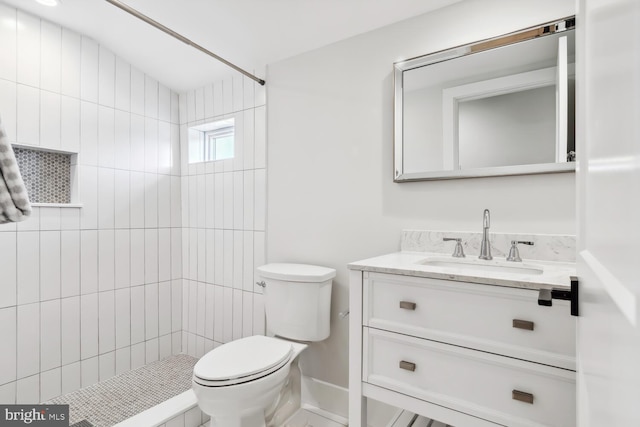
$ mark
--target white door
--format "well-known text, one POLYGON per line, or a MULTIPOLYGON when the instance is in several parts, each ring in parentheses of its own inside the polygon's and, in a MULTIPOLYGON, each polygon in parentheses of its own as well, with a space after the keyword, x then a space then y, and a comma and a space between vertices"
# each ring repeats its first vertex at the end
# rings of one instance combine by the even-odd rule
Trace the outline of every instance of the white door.
POLYGON ((579 0, 577 23, 579 29, 578 38, 578 151, 579 160, 577 177, 578 195, 578 273, 580 280, 580 315, 578 322, 578 426, 640 427, 640 136, 640 0, 579 0))

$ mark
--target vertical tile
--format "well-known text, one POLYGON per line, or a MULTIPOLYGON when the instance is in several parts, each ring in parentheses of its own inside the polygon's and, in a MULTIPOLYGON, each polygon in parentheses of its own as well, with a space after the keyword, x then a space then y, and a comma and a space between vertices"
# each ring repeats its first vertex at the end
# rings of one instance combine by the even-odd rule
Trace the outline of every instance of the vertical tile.
POLYGON ((253 308, 253 335, 263 335, 266 333, 265 322, 265 316, 264 299, 262 294, 254 294, 253 297, 254 301, 253 308))
POLYGON ((39 269, 34 267, 40 265, 39 257, 40 250, 39 233, 35 231, 31 232, 17 232, 17 301, 19 305, 36 302, 40 300, 39 279, 39 269))
POLYGON ((61 299, 61 329, 62 365, 66 365, 73 362, 80 360, 80 297, 74 297, 61 299))
POLYGON ((255 170, 248 170, 243 172, 244 173, 243 186, 243 221, 242 228, 245 230, 254 230, 254 218, 255 212, 254 207, 255 193, 254 195, 255 175, 255 170))
POLYGON ((233 233, 233 287, 236 289, 243 289, 243 272, 244 251, 243 247, 244 241, 244 232, 239 230, 234 230, 233 233))
POLYGON ((171 332, 171 282, 168 281, 164 282, 160 282, 158 285, 158 332, 159 336, 170 334, 171 332))
POLYGON ((193 123, 196 119, 196 110, 195 89, 187 92, 185 97, 186 107, 186 113, 187 123, 193 123))
POLYGON ((115 111, 112 107, 98 106, 98 166, 113 168, 114 166, 115 144, 115 111))
POLYGON ((40 395, 40 381, 39 375, 34 375, 29 377, 21 379, 17 381, 16 400, 17 404, 27 404, 39 401, 40 395))
POLYGON ((131 67, 130 74, 130 82, 131 104, 131 112, 140 116, 144 116, 145 112, 145 77, 143 73, 139 70, 135 68, 131 67))
POLYGON ((58 299, 41 303, 40 324, 40 371, 45 371, 62 366, 61 365, 61 301, 58 299))
POLYGON ((254 150, 255 168, 266 168, 266 106, 255 108, 255 121, 254 150))
POLYGON ((181 227, 181 181, 180 177, 176 176, 170 176, 170 202, 171 206, 170 211, 171 227, 181 227))
POLYGON ((171 280, 171 230, 168 228, 158 229, 158 281, 166 281, 171 280))
POLYGON ((40 378, 40 393, 39 402, 44 402, 53 399, 61 394, 61 368, 58 368, 46 371, 41 373, 40 378))
POLYGON ((238 74, 233 76, 232 83, 232 94, 233 98, 232 105, 232 110, 235 112, 243 110, 244 94, 243 90, 244 86, 243 75, 238 74))
POLYGON ((149 76, 145 76, 145 116, 150 118, 157 119, 158 117, 158 81, 157 81, 149 76))
POLYGON ((80 227, 80 209, 60 209, 60 230, 78 230, 80 227))
POLYGON ((233 340, 233 307, 234 309, 233 300, 233 288, 223 287, 223 304, 224 308, 223 331, 223 342, 225 343, 229 342, 233 340))
POLYGON ((233 229, 233 217, 234 203, 233 199, 234 195, 233 188, 234 184, 233 177, 233 173, 230 172, 222 174, 223 180, 223 229, 233 229))
POLYGON ((182 228, 182 244, 181 242, 182 249, 182 254, 181 258, 182 264, 182 278, 190 278, 190 258, 189 254, 190 250, 190 229, 186 228, 182 228))
MULTIPOLYGON (((17 353, 17 308, 14 307, 0 309, 0 335, 3 341, 3 349, 0 353, 0 384, 4 384, 13 381, 17 380, 17 361, 16 357, 17 353)), ((2 10, 0 7, 0 14, 2 10)))
POLYGON ((197 188, 198 176, 189 176, 188 179, 189 184, 188 191, 188 201, 189 205, 188 209, 189 219, 189 227, 198 227, 198 193, 197 188))
POLYGON ((81 233, 81 256, 80 260, 81 282, 81 294, 86 294, 93 293, 98 291, 98 234, 97 230, 83 230, 81 233))
POLYGON ((130 296, 130 291, 129 287, 124 289, 117 289, 115 292, 115 345, 118 350, 124 347, 128 347, 131 343, 131 319, 130 296))
POLYGON ((158 227, 171 227, 171 176, 167 175, 157 175, 158 185, 157 198, 158 196, 158 208, 157 206, 158 214, 157 216, 158 220, 158 227))
POLYGON ((246 291, 253 291, 254 285, 254 252, 253 231, 243 231, 243 261, 242 265, 243 269, 242 289, 246 291))
POLYGON ((40 236, 40 300, 43 301, 54 299, 59 299, 61 295, 61 242, 60 231, 41 231, 40 236))
POLYGON ((61 27, 47 21, 41 21, 41 47, 40 52, 41 74, 41 82, 40 87, 45 90, 60 93, 61 83, 61 55, 62 31, 61 27))
POLYGON ((244 172, 242 171, 233 172, 233 229, 238 230, 243 229, 244 223, 244 213, 243 209, 244 199, 244 182, 243 184, 244 172))
POLYGON ((188 161, 189 157, 188 152, 188 142, 187 144, 189 134, 188 130, 187 125, 181 125, 179 129, 179 140, 183 142, 180 145, 180 151, 179 156, 180 158, 179 169, 182 175, 187 175, 190 170, 188 161))
POLYGON ((182 351, 182 331, 178 331, 173 333, 172 334, 172 354, 175 355, 180 354, 182 351))
POLYGON ((114 168, 128 170, 130 167, 130 114, 127 112, 115 110, 114 121, 115 119, 114 128, 114 168))
POLYGON ((232 169, 235 171, 242 171, 244 168, 244 123, 243 125, 244 117, 244 112, 240 111, 233 115, 234 117, 234 156, 232 160, 233 165, 232 169))
POLYGON ((145 351, 146 350, 145 346, 145 342, 141 342, 132 346, 131 347, 131 369, 135 369, 145 365, 146 361, 145 360, 146 356, 145 351))
POLYGON ((144 228, 145 224, 145 174, 141 172, 132 172, 130 174, 130 192, 129 196, 130 204, 130 228, 144 228))
POLYGON ((11 382, 1 385, 0 386, 0 401, 6 404, 15 404, 16 400, 16 388, 17 382, 11 382))
POLYGON ((205 177, 205 210, 205 228, 214 228, 215 224, 215 197, 214 193, 215 189, 215 183, 214 174, 206 174, 205 177))
POLYGON ((130 227, 130 173, 126 170, 114 170, 114 227, 117 229, 124 229, 130 227))
POLYGON ((254 169, 254 153, 255 149, 254 144, 255 132, 254 128, 255 124, 255 109, 251 109, 243 111, 243 170, 254 169))
POLYGON ((98 101, 100 105, 111 107, 114 107, 115 103, 115 75, 116 71, 115 58, 115 54, 103 46, 99 46, 99 61, 98 84, 98 101))
MULTIPOLYGON (((253 283, 259 281, 255 269, 258 267, 266 264, 266 257, 265 232, 254 232, 253 239, 254 237, 254 278, 253 283)), ((254 292, 262 293, 262 288, 254 284, 254 292)))
POLYGON ((243 294, 242 290, 234 289, 233 292, 233 329, 232 331, 234 340, 242 338, 243 330, 243 294))
POLYGON ((0 7, 0 21, 4 23, 0 28, 0 40, 4 40, 0 45, 0 56, 3 60, 0 63, 0 79, 15 81, 16 77, 17 40, 17 10, 10 6, 2 4, 0 7))
POLYGON ((99 230, 98 235, 98 287, 99 291, 113 290, 115 286, 115 235, 114 230, 99 230))
POLYGON ((158 119, 146 118, 145 121, 145 172, 158 173, 158 119))
POLYGON ((116 350, 115 355, 116 353, 116 361, 115 359, 116 367, 116 375, 118 375, 128 371, 131 369, 131 347, 124 347, 116 350))
POLYGON ((198 229, 190 229, 189 244, 189 278, 193 280, 197 280, 198 276, 198 229))
POLYGON ((81 63, 81 53, 82 47, 81 36, 76 33, 65 28, 62 29, 61 50, 61 93, 67 96, 76 98, 80 98, 81 63))
POLYGON ((99 380, 99 359, 98 356, 83 360, 80 362, 81 372, 81 387, 84 388, 96 384, 99 380))
POLYGON ((159 337, 159 352, 160 360, 164 359, 172 355, 172 344, 171 340, 172 338, 170 334, 162 336, 159 337))
POLYGON ((198 232, 197 242, 198 246, 197 253, 197 277, 198 281, 204 282, 206 279, 206 233, 204 229, 199 229, 198 232))
POLYGON ((96 42, 84 36, 83 35, 81 45, 81 64, 80 95, 82 100, 94 103, 98 103, 98 81, 99 59, 99 47, 96 42))
POLYGON ((204 336, 209 339, 213 341, 214 329, 214 322, 215 300, 215 292, 214 285, 206 284, 205 287, 205 306, 204 313, 205 317, 204 322, 204 336))
POLYGON ((223 96, 222 94, 223 102, 223 114, 230 114, 233 110, 233 82, 232 78, 224 79, 222 86, 223 96))
POLYGON ((145 285, 145 337, 147 340, 158 337, 159 314, 158 309, 159 302, 158 287, 157 283, 145 285))
POLYGON ((255 94, 254 85, 256 84, 253 80, 248 77, 244 76, 243 79, 243 109, 249 109, 255 107, 255 100, 254 98, 255 94))
POLYGON ((262 231, 266 230, 266 173, 265 169, 255 169, 254 200, 254 229, 257 230, 262 231))
POLYGON ((171 122, 171 93, 170 89, 163 85, 159 83, 158 90, 158 119, 167 123, 171 122))
POLYGON ((180 97, 178 93, 171 91, 171 123, 178 124, 182 123, 181 119, 180 114, 180 97))
POLYGON ((181 321, 182 325, 182 332, 185 332, 189 330, 189 319, 192 314, 190 311, 189 303, 190 293, 190 281, 184 279, 181 281, 182 285, 181 287, 182 293, 182 310, 181 308, 182 317, 181 321))
POLYGON ((59 94, 45 91, 40 91, 40 143, 42 147, 51 148, 61 148, 61 98, 59 94))
POLYGON ((195 90, 195 120, 203 120, 205 117, 205 101, 204 88, 201 87, 195 90))
POLYGON ((61 96, 61 117, 60 126, 61 148, 68 151, 78 152, 80 148, 80 119, 81 115, 80 108, 80 103, 79 99, 73 98, 66 96, 61 96))
POLYGON ((132 286, 140 285, 145 283, 145 230, 141 229, 131 229, 130 234, 130 239, 131 243, 130 250, 130 266, 131 274, 130 281, 132 286))
POLYGON ((79 174, 78 182, 79 188, 79 200, 83 203, 83 207, 81 210, 80 225, 82 229, 96 229, 98 224, 98 197, 96 189, 98 188, 98 172, 96 167, 88 166, 80 166, 78 170, 79 174))
POLYGON ((197 283, 197 309, 196 330, 196 334, 200 336, 204 336, 205 332, 206 310, 206 285, 203 283, 197 283))
POLYGON ((224 281, 224 249, 225 251, 224 242, 224 231, 216 229, 214 232, 214 241, 215 245, 214 254, 214 261, 215 265, 214 270, 214 283, 218 285, 223 285, 224 281))
POLYGON ((182 229, 178 228, 171 228, 171 279, 177 279, 182 278, 182 229))
POLYGON ((98 322, 99 354, 103 354, 115 350, 115 291, 107 291, 98 293, 98 301, 99 305, 98 310, 98 322))
POLYGON ((23 231, 38 231, 40 226, 40 207, 33 207, 32 211, 31 216, 24 221, 16 223, 16 227, 18 232, 23 231))
POLYGON ((60 259, 60 269, 61 295, 63 298, 80 294, 80 232, 77 230, 60 231, 60 246, 61 250, 60 259))
POLYGON ((206 225, 206 175, 197 175, 197 209, 197 228, 204 228, 206 225))
POLYGON ((124 111, 130 111, 131 99, 131 92, 130 88, 131 82, 131 67, 126 61, 116 56, 115 61, 115 96, 114 103, 116 109, 124 111))
POLYGON ((19 84, 17 87, 17 132, 16 139, 18 143, 32 145, 40 145, 40 91, 32 87, 19 84))
POLYGON ((145 228, 153 227, 154 228, 158 226, 158 175, 151 173, 145 173, 145 191, 144 195, 145 209, 145 228))
POLYGON ((158 124, 157 147, 158 152, 157 157, 158 162, 157 167, 158 173, 170 175, 171 171, 171 153, 172 149, 171 144, 171 125, 167 122, 159 121, 158 124))
POLYGON ((17 14, 17 82, 36 87, 40 87, 40 75, 41 23, 40 19, 18 9, 17 14))
POLYGON ((181 223, 182 227, 189 227, 190 212, 189 199, 189 176, 182 176, 180 179, 181 208, 181 223))
POLYGON ((140 171, 145 171, 145 120, 143 116, 132 114, 130 116, 130 164, 131 170, 140 171))
POLYGON ((61 208, 51 207, 40 207, 40 230, 61 230, 61 208))
POLYGON ((197 313, 198 295, 198 287, 197 282, 193 281, 188 281, 188 288, 189 294, 187 314, 188 314, 188 325, 187 331, 191 333, 196 333, 197 329, 198 311, 197 313))
MULTIPOLYGON (((16 305, 17 298, 16 294, 17 290, 17 260, 18 256, 17 247, 17 234, 14 232, 2 232, 0 235, 0 271, 2 271, 2 286, 0 286, 0 307, 7 307, 16 305)), ((1 6, 0 11, 2 11, 1 6)))
POLYGON ((40 345, 39 340, 33 338, 39 336, 40 332, 40 303, 21 305, 17 306, 17 379, 24 378, 38 373, 40 365, 40 345))
POLYGON ((234 252, 233 248, 234 242, 234 234, 233 230, 224 230, 224 238, 223 260, 224 264, 223 269, 223 286, 233 287, 234 260, 234 252))
POLYGON ((98 156, 98 105, 85 101, 81 101, 80 109, 81 119, 80 128, 81 144, 80 142, 81 154, 79 160, 81 164, 97 166, 98 156))
POLYGON ((149 364, 150 363, 159 360, 159 345, 158 338, 154 338, 145 342, 146 347, 145 348, 145 363, 149 364))
POLYGON ((224 339, 224 307, 225 302, 224 297, 224 287, 215 285, 214 288, 214 303, 215 307, 214 314, 214 341, 222 343, 224 339))
POLYGON ((98 345, 98 338, 99 334, 98 325, 98 294, 96 293, 86 295, 82 295, 80 303, 81 305, 80 317, 81 359, 83 360, 98 355, 99 350, 98 345))
POLYGON ((81 387, 81 375, 80 364, 81 363, 77 362, 72 364, 62 366, 61 370, 62 374, 62 384, 61 393, 65 394, 78 389, 81 387))
POLYGON ((171 175, 181 175, 181 158, 180 135, 180 130, 179 126, 175 124, 171 124, 170 133, 171 155, 171 175))
POLYGON ((206 233, 205 252, 206 250, 205 282, 213 284, 215 281, 215 231, 212 229, 207 229, 206 233))
POLYGON ((99 355, 99 379, 101 382, 115 376, 115 351, 112 351, 107 353, 99 355))
POLYGON ((171 332, 179 332, 182 328, 182 280, 172 280, 171 285, 171 332))
POLYGON ((114 216, 115 212, 114 205, 115 192, 114 185, 114 169, 98 168, 98 228, 103 229, 114 229, 114 216))
POLYGON ((145 341, 145 290, 144 286, 131 287, 131 299, 130 303, 131 313, 131 344, 135 344, 145 341))
MULTIPOLYGON (((17 112, 16 108, 17 102, 17 84, 12 81, 2 80, 0 77, 0 109, 3 111, 2 116, 2 122, 7 136, 10 143, 15 143, 17 135, 17 112)), ((5 43, 0 43, 0 50, 4 44, 5 43)), ((2 61, 0 61, 0 67, 2 67, 2 61)), ((0 10, 4 6, 0 5, 0 10)))
POLYGON ((114 261, 115 267, 115 275, 114 280, 116 289, 129 287, 131 283, 130 259, 130 249, 131 245, 130 238, 130 230, 126 229, 115 230, 115 240, 114 244, 115 248, 115 257, 114 261))
POLYGON ((145 283, 158 282, 158 229, 145 229, 145 247, 144 251, 145 261, 144 265, 145 267, 145 283))
POLYGON ((247 337, 253 335, 253 292, 243 292, 242 323, 242 337, 247 337))

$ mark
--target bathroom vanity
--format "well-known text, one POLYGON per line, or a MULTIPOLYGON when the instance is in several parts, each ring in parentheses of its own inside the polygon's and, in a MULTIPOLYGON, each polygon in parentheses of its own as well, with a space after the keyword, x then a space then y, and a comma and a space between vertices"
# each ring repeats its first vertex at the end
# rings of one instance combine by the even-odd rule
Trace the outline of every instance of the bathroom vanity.
MULTIPOLYGON (((571 301, 548 298, 552 289, 554 296, 567 296, 575 267, 572 261, 557 259, 571 256, 571 245, 560 236, 527 236, 536 241, 537 249, 523 250, 522 262, 508 262, 498 252, 493 260, 478 260, 476 251, 478 236, 457 233, 405 232, 401 252, 361 261, 350 264, 350 426, 366 426, 366 401, 370 398, 458 427, 477 426, 575 426, 576 375, 575 354, 576 318, 571 315, 571 301), (455 258, 443 251, 442 236, 452 234, 466 241, 467 258, 455 258)), ((509 236, 495 236, 493 245, 507 240, 509 236)))

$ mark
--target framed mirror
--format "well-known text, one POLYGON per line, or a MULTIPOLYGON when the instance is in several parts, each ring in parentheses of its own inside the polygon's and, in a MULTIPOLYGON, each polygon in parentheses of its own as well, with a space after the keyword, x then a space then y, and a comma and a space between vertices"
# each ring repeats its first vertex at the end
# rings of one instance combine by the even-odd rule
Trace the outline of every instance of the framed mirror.
POLYGON ((570 17, 502 36, 394 63, 394 178, 395 182, 563 172, 575 171, 575 18, 570 17))

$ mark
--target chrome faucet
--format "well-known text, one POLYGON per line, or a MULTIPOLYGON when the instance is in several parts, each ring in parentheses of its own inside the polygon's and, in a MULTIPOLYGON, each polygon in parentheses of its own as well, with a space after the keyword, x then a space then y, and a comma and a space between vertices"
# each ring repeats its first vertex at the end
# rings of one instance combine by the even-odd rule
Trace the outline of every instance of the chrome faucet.
POLYGON ((483 235, 480 247, 480 252, 479 259, 490 260, 493 258, 491 254, 491 247, 489 239, 490 217, 490 211, 487 209, 485 209, 483 215, 483 235))

